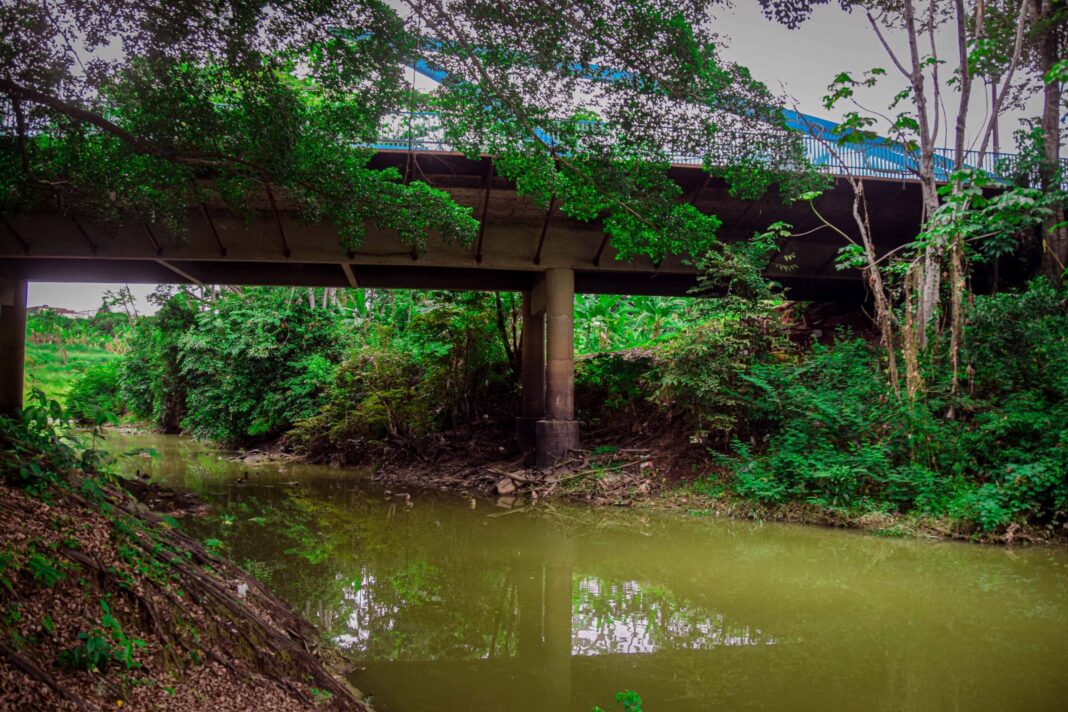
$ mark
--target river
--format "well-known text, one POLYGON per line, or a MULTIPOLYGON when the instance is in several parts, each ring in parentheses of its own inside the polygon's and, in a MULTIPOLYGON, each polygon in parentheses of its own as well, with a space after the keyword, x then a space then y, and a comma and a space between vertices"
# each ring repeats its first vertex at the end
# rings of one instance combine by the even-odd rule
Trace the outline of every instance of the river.
POLYGON ((108 442, 122 473, 147 472, 156 482, 196 494, 212 506, 212 515, 185 519, 182 526, 203 539, 217 539, 226 555, 242 563, 358 662, 350 677, 380 712, 589 711, 594 704, 615 711, 614 692, 631 688, 642 697, 645 712, 704 710, 961 710, 1064 710, 1068 704, 1068 551, 1054 547, 1010 548, 887 538, 821 528, 725 520, 696 513, 593 509, 556 503, 531 506, 436 492, 388 493, 364 472, 290 463, 254 467, 224 459, 215 451, 186 438, 113 434, 108 442))

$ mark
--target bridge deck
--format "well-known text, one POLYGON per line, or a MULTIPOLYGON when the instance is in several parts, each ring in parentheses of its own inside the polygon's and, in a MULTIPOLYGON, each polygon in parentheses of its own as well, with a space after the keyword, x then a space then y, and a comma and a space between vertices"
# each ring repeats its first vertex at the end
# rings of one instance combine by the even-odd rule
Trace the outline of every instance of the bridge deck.
MULTIPOLYGON (((141 223, 118 225, 87 224, 60 214, 21 215, 2 222, 0 246, 0 411, 13 412, 22 406, 26 281, 81 281, 504 290, 524 293, 524 334, 545 334, 530 350, 545 357, 523 359, 523 416, 517 421, 517 442, 534 450, 538 466, 546 466, 579 446, 579 428, 573 412, 573 301, 575 292, 669 295, 687 295, 698 280, 696 270, 679 256, 654 266, 647 258, 620 262, 598 222, 578 223, 556 210, 547 213, 519 194, 507 180, 492 178, 490 158, 470 159, 454 153, 416 154, 415 176, 448 192, 480 220, 479 236, 472 245, 451 244, 432 236, 425 251, 417 255, 391 232, 370 227, 360 249, 346 254, 333 225, 301 223, 293 205, 255 205, 252 220, 233 215, 221 206, 199 206, 189 211, 187 230, 181 235, 168 234, 161 226, 141 223)), ((767 273, 784 285, 790 298, 857 302, 865 295, 859 273, 836 271, 834 261, 847 236, 855 233, 852 189, 841 180, 817 201, 818 211, 838 229, 824 227, 806 203, 786 205, 773 193, 753 202, 732 198, 724 181, 709 177, 700 167, 679 165, 669 170, 689 203, 722 219, 721 240, 739 241, 777 221, 789 222, 801 236, 786 242, 767 273)), ((871 179, 867 189, 879 250, 891 249, 913 238, 920 223, 920 191, 917 183, 871 179)), ((373 166, 403 166, 408 153, 384 151, 374 155, 373 166)))
MULTIPOLYGON (((654 266, 647 259, 619 262, 598 221, 582 224, 555 210, 548 216, 503 178, 489 179, 490 158, 469 159, 454 153, 416 154, 418 178, 447 191, 481 221, 480 237, 471 245, 448 244, 433 236, 425 253, 416 256, 389 232, 369 227, 366 241, 353 254, 345 254, 332 225, 302 223, 294 211, 283 204, 277 217, 264 203, 251 221, 231 214, 219 205, 190 211, 186 235, 172 235, 157 224, 100 225, 81 223, 59 214, 24 215, 9 219, 0 230, 0 276, 15 280, 249 284, 270 285, 511 290, 529 289, 546 268, 574 269, 577 292, 686 295, 695 282, 696 272, 678 257, 654 266)), ((671 175, 684 190, 684 199, 724 220, 719 236, 728 242, 742 239, 780 219, 809 234, 788 241, 768 274, 785 285, 792 298, 849 301, 863 298, 860 274, 835 271, 834 258, 845 240, 833 230, 821 226, 807 204, 784 205, 774 193, 754 202, 732 198, 723 179, 709 178, 698 166, 672 166, 671 175)), ((916 183, 872 179, 867 187, 880 249, 890 249, 912 238, 920 222, 920 194, 916 183)), ((854 234, 851 189, 842 181, 816 202, 820 212, 846 234, 854 234)), ((378 167, 403 165, 406 153, 382 151, 372 161, 378 167)))

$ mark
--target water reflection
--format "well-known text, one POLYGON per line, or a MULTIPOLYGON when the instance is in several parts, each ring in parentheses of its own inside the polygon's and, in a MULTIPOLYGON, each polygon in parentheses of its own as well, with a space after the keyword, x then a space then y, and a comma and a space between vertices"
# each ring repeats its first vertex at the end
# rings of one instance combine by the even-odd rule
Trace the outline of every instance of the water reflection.
POLYGON ((571 654, 580 655, 653 653, 659 650, 708 650, 721 646, 754 645, 772 644, 774 640, 757 629, 728 621, 723 614, 706 610, 687 602, 680 602, 668 591, 650 584, 632 580, 609 581, 587 576, 577 580, 571 619, 571 654))
MULTIPOLYGON (((426 493, 389 497, 358 474, 299 465, 253 468, 224 460, 185 439, 151 439, 163 457, 125 463, 210 500, 216 515, 186 524, 196 534, 225 540, 229 553, 285 597, 360 663, 352 681, 374 695, 378 710, 589 710, 594 703, 607 707, 616 689, 638 689, 650 710, 827 709, 917 710, 1059 709, 1068 689, 1063 663, 1068 657, 1068 555, 1055 549, 1009 550, 881 539, 818 529, 761 525, 638 512, 593 511, 556 505, 520 513, 450 495, 426 493)), ((144 446, 146 441, 128 438, 114 447, 144 446)))

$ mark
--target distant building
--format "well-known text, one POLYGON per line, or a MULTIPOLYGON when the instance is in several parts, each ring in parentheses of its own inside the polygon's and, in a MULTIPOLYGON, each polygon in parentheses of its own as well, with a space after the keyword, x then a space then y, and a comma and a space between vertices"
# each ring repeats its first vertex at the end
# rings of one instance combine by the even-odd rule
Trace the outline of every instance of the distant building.
POLYGON ((46 304, 45 305, 31 306, 26 309, 29 314, 34 314, 44 312, 51 312, 58 315, 71 318, 87 318, 93 315, 95 311, 85 311, 81 312, 66 308, 60 307, 52 307, 46 304))

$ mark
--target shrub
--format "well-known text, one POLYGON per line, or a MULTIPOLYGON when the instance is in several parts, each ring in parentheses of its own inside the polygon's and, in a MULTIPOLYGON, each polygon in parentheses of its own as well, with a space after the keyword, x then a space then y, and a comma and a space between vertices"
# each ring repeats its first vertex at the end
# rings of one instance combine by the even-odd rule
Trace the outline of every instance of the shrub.
POLYGON ((650 383, 654 382, 655 360, 652 352, 631 351, 597 354, 579 358, 576 362, 575 381, 576 401, 580 418, 588 420, 603 415, 605 411, 617 411, 628 407, 639 408, 645 405, 652 396, 650 383))
POLYGON ((430 390, 425 387, 425 373, 410 355, 390 349, 372 348, 353 353, 338 368, 330 402, 317 414, 299 423, 289 435, 289 440, 306 451, 343 450, 354 441, 368 441, 379 444, 392 440, 404 443, 419 440, 433 429, 435 408, 430 390))
POLYGON ((79 469, 85 472, 99 474, 105 455, 97 450, 85 448, 65 430, 69 420, 58 402, 47 398, 41 390, 35 388, 22 411, 21 418, 0 415, 0 478, 12 486, 24 488, 32 494, 42 493, 70 472, 79 469))
POLYGON ((784 343, 784 339, 769 319, 761 315, 724 315, 684 331, 667 341, 660 349, 657 370, 648 378, 654 389, 653 397, 666 411, 681 414, 699 440, 712 431, 726 436, 744 427, 744 420, 754 382, 745 378, 746 371, 755 364, 766 359, 784 343))
POLYGON ((977 297, 970 317, 965 363, 972 364, 965 394, 950 399, 946 383, 934 382, 928 401, 909 405, 896 399, 879 372, 879 353, 860 339, 844 337, 830 346, 816 345, 798 362, 755 362, 739 376, 754 387, 738 432, 747 428, 760 438, 736 439, 729 454, 720 460, 736 473, 730 485, 738 495, 771 503, 802 501, 831 508, 882 509, 948 516, 965 526, 991 532, 1016 523, 1056 527, 1068 520, 1068 315, 1063 297, 1041 281, 1020 293, 977 297), (946 417, 947 405, 954 402, 955 417, 946 417))
POLYGON ((314 310, 304 300, 293 300, 287 290, 259 289, 225 295, 214 302, 211 309, 197 312, 194 327, 179 338, 179 370, 185 380, 187 409, 181 425, 195 434, 226 445, 240 445, 282 433, 296 421, 315 415, 342 351, 337 322, 327 310, 314 310))
POLYGON ((67 398, 67 410, 70 417, 80 423, 100 424, 110 421, 114 421, 126 411, 120 393, 120 363, 116 361, 109 361, 92 366, 75 382, 67 398))
POLYGON ((329 399, 322 411, 298 424, 287 439, 304 452, 341 451, 353 457, 363 444, 381 445, 387 442, 416 447, 430 434, 477 421, 490 410, 499 410, 514 392, 514 377, 491 313, 492 304, 487 295, 467 293, 456 295, 434 295, 433 306, 413 315, 402 331, 388 326, 372 327, 361 334, 360 343, 338 368, 329 399))

